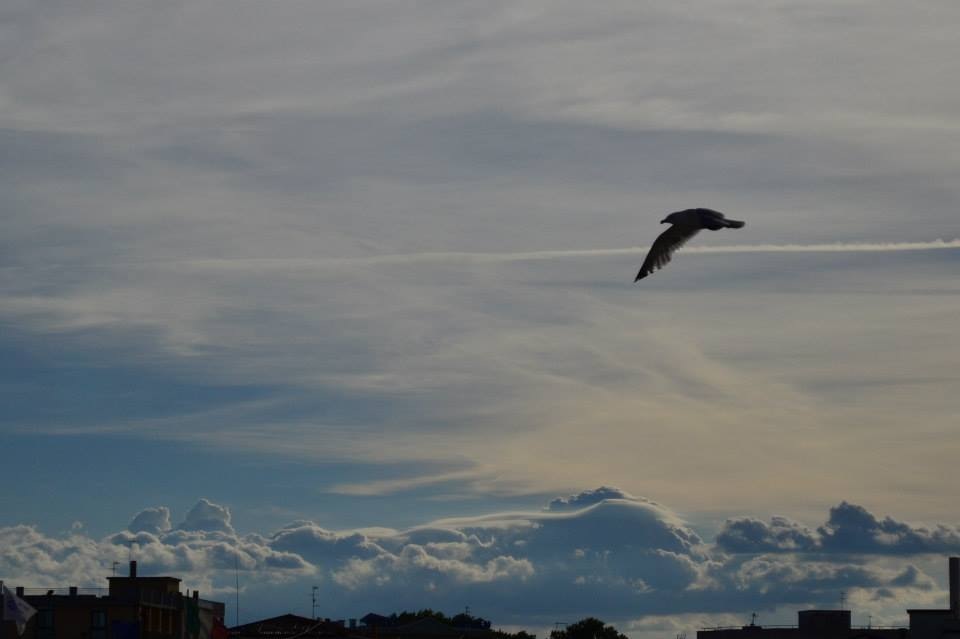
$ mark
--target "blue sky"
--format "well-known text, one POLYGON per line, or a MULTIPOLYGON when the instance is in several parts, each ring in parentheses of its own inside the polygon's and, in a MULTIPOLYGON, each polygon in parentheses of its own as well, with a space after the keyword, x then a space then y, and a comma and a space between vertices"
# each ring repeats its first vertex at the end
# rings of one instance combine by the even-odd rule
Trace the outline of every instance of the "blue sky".
POLYGON ((546 629, 579 598, 609 602, 598 613, 640 638, 744 618, 752 609, 786 622, 795 608, 832 602, 844 588, 859 614, 897 622, 907 606, 941 605, 943 554, 960 551, 956 494, 959 285, 957 52, 954 3, 725 1, 586 5, 570 2, 329 2, 216 0, 160 3, 95 0, 88 2, 13 2, 0 13, 0 211, 0 361, 2 490, 0 577, 26 586, 93 585, 135 544, 146 571, 182 574, 190 586, 228 597, 233 553, 243 555, 250 617, 285 612, 320 583, 333 617, 418 605, 473 610, 500 623, 546 629), (666 212, 706 205, 748 222, 744 230, 701 234, 663 271, 635 286, 631 281, 666 212), (567 495, 581 495, 559 515, 546 505, 567 495))

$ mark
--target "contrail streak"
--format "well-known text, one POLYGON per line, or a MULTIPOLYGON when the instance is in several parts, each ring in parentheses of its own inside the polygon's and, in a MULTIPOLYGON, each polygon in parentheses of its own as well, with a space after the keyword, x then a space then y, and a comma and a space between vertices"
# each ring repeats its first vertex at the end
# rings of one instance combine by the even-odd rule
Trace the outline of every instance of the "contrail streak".
MULTIPOLYGON (((946 241, 939 239, 925 242, 790 244, 768 244, 686 247, 679 250, 684 252, 709 254, 720 253, 819 252, 871 252, 952 249, 960 249, 960 239, 946 241)), ((635 255, 646 252, 648 246, 623 248, 567 250, 553 250, 509 253, 433 253, 413 254, 408 257, 415 259, 420 258, 426 260, 448 258, 459 256, 485 261, 516 261, 576 257, 635 255)), ((398 256, 383 256, 389 259, 398 256)))
MULTIPOLYGON (((517 252, 432 252, 337 258, 293 258, 242 260, 246 263, 265 266, 395 264, 461 261, 466 262, 504 262, 546 260, 564 258, 599 257, 642 254, 648 247, 630 247, 626 248, 552 250, 517 252)), ((708 247, 687 247, 680 250, 684 252, 709 254, 720 253, 829 252, 873 252, 960 249, 960 239, 946 241, 938 239, 925 242, 799 244, 771 244, 735 245, 708 247)), ((214 266, 220 264, 227 267, 233 260, 196 260, 189 263, 214 266)))
MULTIPOLYGON (((216 269, 277 269, 450 262, 501 263, 571 258, 605 257, 626 255, 642 256, 649 247, 549 250, 514 252, 433 252, 390 254, 352 257, 318 258, 244 258, 157 260, 84 264, 46 264, 42 268, 108 268, 120 266, 197 267, 216 269)), ((937 239, 923 242, 884 242, 801 244, 766 244, 684 247, 679 252, 704 254, 741 253, 887 252, 900 251, 922 251, 948 249, 960 249, 960 239, 947 240, 937 239)), ((1 269, 36 268, 26 266, 10 265, 1 269)))
POLYGON ((951 249, 960 248, 960 239, 948 240, 937 239, 932 241, 924 242, 874 243, 797 244, 775 245, 776 244, 737 245, 714 247, 691 247, 683 249, 691 252, 712 253, 784 252, 869 252, 951 249))

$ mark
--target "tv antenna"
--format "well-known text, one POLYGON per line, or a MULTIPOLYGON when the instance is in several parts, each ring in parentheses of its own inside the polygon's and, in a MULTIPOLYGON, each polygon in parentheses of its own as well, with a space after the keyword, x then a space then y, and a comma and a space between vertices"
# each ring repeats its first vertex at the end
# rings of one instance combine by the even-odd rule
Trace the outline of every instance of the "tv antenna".
POLYGON ((317 602, 318 586, 314 585, 312 588, 312 617, 315 621, 317 618, 317 602))

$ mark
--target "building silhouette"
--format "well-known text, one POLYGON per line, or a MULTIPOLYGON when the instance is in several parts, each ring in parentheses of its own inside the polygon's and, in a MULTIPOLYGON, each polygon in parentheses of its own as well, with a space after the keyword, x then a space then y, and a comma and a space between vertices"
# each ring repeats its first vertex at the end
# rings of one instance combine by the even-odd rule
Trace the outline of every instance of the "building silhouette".
POLYGON ((753 623, 740 627, 704 629, 697 632, 697 639, 908 639, 908 628, 865 628, 851 626, 851 615, 849 610, 804 610, 798 612, 798 622, 796 626, 763 626, 753 623))
POLYGON ((960 557, 949 557, 949 607, 945 609, 907 609, 910 621, 910 639, 960 639, 960 557))
MULTIPOLYGON (((180 579, 166 576, 148 577, 138 576, 136 560, 129 563, 129 575, 108 577, 109 586, 105 595, 102 589, 82 589, 71 587, 63 594, 55 589, 27 589, 21 586, 15 588, 15 594, 38 611, 28 622, 23 637, 34 639, 219 639, 228 637, 223 623, 225 608, 224 603, 201 599, 197 591, 185 595, 180 592, 180 579)), ((18 636, 13 621, 5 622, 0 629, 4 638, 18 636)))

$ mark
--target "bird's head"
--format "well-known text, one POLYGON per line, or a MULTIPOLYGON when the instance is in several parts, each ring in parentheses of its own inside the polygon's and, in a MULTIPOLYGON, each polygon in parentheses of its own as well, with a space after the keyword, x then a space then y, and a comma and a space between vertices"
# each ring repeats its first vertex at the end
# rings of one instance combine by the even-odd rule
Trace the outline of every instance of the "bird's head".
POLYGON ((678 213, 675 212, 668 215, 660 222, 661 224, 666 223, 674 223, 674 219, 673 219, 678 213))

